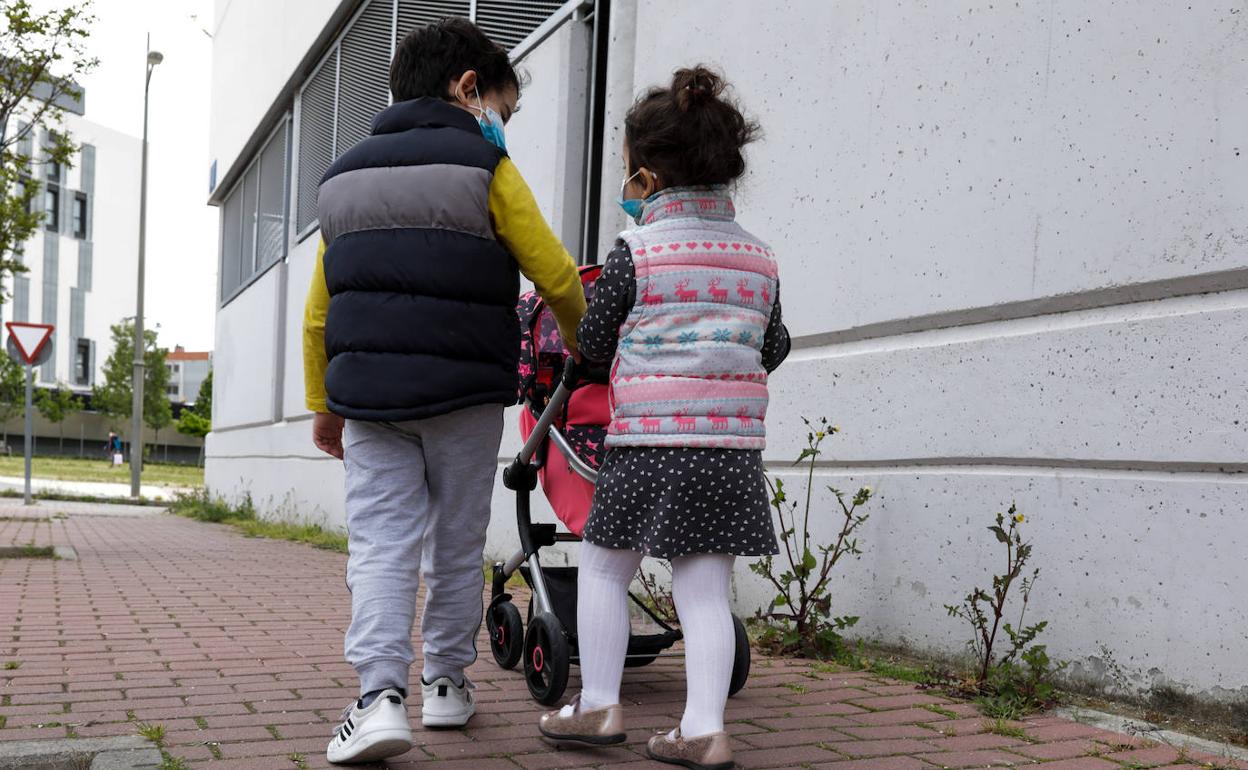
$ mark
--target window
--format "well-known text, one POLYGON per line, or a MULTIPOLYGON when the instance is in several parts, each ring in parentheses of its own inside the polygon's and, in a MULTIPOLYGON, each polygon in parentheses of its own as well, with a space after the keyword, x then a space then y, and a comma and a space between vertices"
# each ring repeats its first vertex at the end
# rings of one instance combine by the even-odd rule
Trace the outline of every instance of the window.
POLYGON ((166 388, 167 395, 171 397, 178 397, 180 393, 180 389, 178 385, 174 384, 169 384, 166 388))
POLYGON ((58 185, 52 184, 48 184, 45 190, 44 199, 45 226, 48 231, 59 231, 60 191, 58 185))
POLYGON ((510 50, 522 41, 546 20, 563 6, 562 0, 477 0, 474 20, 491 39, 510 50))
POLYGON ((74 358, 74 380, 76 385, 90 385, 92 372, 91 361, 92 342, 88 339, 81 338, 77 340, 74 358))
POLYGON ((46 177, 48 181, 59 182, 61 177, 61 164, 53 160, 49 160, 45 165, 46 177))
POLYGON ((72 220, 73 234, 76 238, 83 239, 87 238, 87 196, 81 192, 75 193, 74 203, 72 211, 72 220))
POLYGON ((390 103, 388 67, 396 43, 413 30, 447 16, 465 16, 477 22, 491 36, 510 51, 567 4, 562 0, 364 0, 355 16, 308 76, 296 98, 297 117, 293 131, 286 120, 260 151, 228 176, 238 182, 221 200, 222 211, 221 296, 227 301, 252 278, 286 255, 290 219, 295 233, 301 237, 312 231, 317 221, 317 194, 320 181, 334 160, 368 134, 373 117, 390 103), (297 154, 288 150, 295 141, 297 154))
POLYGON ((222 209, 221 254, 221 300, 227 301, 254 278, 286 255, 287 217, 287 152, 289 123, 285 122, 274 132, 236 186, 225 199, 222 209))

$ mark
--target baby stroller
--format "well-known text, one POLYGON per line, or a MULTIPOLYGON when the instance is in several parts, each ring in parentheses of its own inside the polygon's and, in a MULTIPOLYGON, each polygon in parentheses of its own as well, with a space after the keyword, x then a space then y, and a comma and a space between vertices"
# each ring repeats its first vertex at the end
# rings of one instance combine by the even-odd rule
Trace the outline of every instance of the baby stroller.
MULTIPOLYGON (((539 549, 562 542, 579 542, 589 511, 598 469, 604 456, 609 413, 606 369, 575 364, 565 353, 553 314, 533 292, 522 296, 518 307, 522 328, 522 349, 520 371, 521 428, 526 441, 515 460, 503 471, 504 486, 516 492, 516 511, 521 549, 508 560, 492 565, 491 600, 485 616, 493 658, 504 669, 512 669, 522 660, 528 691, 540 704, 554 705, 565 692, 571 664, 579 663, 576 626, 577 568, 541 566, 539 549), (530 496, 539 483, 566 532, 558 531, 557 524, 532 522, 530 496), (509 578, 518 571, 531 590, 527 625, 506 589, 509 578)), ((682 638, 680 630, 667 624, 634 593, 629 597, 653 622, 658 632, 630 635, 625 666, 634 668, 652 662, 682 638)), ((744 686, 750 670, 750 648, 743 623, 734 616, 735 658, 729 693, 734 694, 744 686)), ((600 265, 581 269, 581 278, 588 300, 601 270, 600 265)))

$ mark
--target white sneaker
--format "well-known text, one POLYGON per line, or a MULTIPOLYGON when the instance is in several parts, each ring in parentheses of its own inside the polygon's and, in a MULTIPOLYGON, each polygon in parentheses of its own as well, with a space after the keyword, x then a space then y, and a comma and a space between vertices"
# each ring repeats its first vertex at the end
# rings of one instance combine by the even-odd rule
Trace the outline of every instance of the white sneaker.
POLYGON ((403 697, 396 689, 386 689, 367 708, 360 708, 360 700, 355 701, 343 711, 343 720, 335 732, 326 752, 327 760, 332 763, 352 763, 373 761, 406 753, 412 748, 412 734, 403 697))
POLYGON ((475 699, 473 693, 475 687, 465 674, 462 684, 457 687, 449 677, 436 678, 432 683, 425 683, 422 678, 422 722, 425 727, 463 727, 475 713, 475 699))

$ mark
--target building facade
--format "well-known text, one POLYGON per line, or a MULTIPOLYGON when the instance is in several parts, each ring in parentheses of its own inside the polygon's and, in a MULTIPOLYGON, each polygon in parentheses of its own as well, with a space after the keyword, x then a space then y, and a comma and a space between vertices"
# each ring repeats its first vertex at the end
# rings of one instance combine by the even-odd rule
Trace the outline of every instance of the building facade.
MULTIPOLYGON (((987 527, 994 512, 1018 502, 1041 574, 1027 616, 1051 621, 1044 641, 1079 674, 1104 676, 1107 647, 1141 690, 1164 682, 1207 698, 1232 698, 1248 689, 1248 607, 1237 597, 1248 578, 1248 413, 1248 91, 1248 23, 1223 6, 1055 3, 927 5, 801 0, 760 11, 750 0, 552 3, 491 0, 291 0, 217 4, 211 140, 223 234, 212 435, 207 446, 207 482, 218 495, 251 497, 268 515, 296 515, 343 524, 341 466, 314 450, 303 405, 299 323, 316 248, 315 186, 333 158, 365 134, 371 115, 387 104, 385 69, 396 38, 415 25, 449 13, 470 14, 508 46, 530 76, 521 111, 507 128, 509 149, 568 248, 587 262, 600 258, 626 223, 614 203, 622 174, 620 125, 634 96, 684 64, 706 62, 721 67, 764 132, 738 190, 740 220, 775 248, 794 354, 773 378, 767 461, 773 473, 800 487, 790 463, 805 440, 802 418, 826 416, 841 427, 816 471, 819 487, 875 487, 859 560, 839 566, 832 590, 837 614, 859 615, 858 635, 914 649, 958 654, 966 633, 943 609, 988 579, 999 558, 987 527)), ((516 548, 512 502, 499 485, 490 535, 492 557, 516 548)), ((769 588, 739 560, 735 582, 738 609, 748 613, 770 600, 769 588)), ((828 497, 816 497, 815 536, 826 542, 838 526, 828 497)), ((512 432, 502 456, 518 448, 512 432)))
POLYGON ((211 372, 211 353, 206 351, 186 351, 182 346, 178 345, 166 355, 166 367, 169 373, 169 378, 166 388, 170 401, 183 404, 194 405, 201 386, 211 372))
POLYGON ((9 301, 2 306, 3 320, 54 324, 52 358, 38 369, 37 386, 64 386, 85 395, 101 380, 103 364, 111 350, 111 326, 134 314, 136 284, 141 140, 94 123, 84 117, 81 101, 67 105, 64 128, 80 147, 70 167, 40 162, 36 144, 50 142, 47 133, 37 129, 26 138, 23 153, 35 158, 30 173, 44 185, 39 203, 45 212, 44 228, 23 246, 21 258, 28 272, 6 278, 9 301))

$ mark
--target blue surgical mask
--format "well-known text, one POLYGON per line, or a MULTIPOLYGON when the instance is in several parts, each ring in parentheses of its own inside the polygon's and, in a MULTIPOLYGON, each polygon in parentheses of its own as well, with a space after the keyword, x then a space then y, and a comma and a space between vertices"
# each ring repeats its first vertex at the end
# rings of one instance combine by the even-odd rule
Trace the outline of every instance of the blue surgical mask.
POLYGON ((483 105, 478 91, 474 87, 474 91, 478 104, 476 108, 480 113, 478 120, 483 137, 501 150, 506 152, 504 123, 498 112, 491 107, 487 107, 483 105))
POLYGON ((640 168, 639 170, 625 179, 621 182, 620 192, 617 202, 621 208, 636 224, 640 225, 643 212, 644 201, 641 199, 625 199, 624 194, 627 184, 641 172, 640 168))

